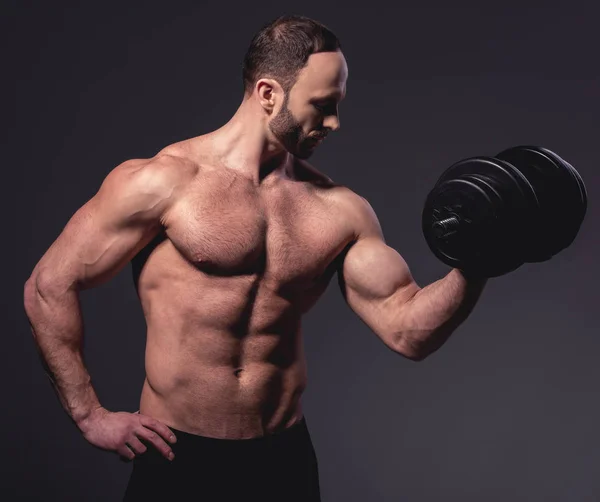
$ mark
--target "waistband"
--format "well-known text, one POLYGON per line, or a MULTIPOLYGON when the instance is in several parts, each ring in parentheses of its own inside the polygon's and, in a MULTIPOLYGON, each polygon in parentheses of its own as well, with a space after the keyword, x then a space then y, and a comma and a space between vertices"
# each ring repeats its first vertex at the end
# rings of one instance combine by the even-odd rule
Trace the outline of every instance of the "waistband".
POLYGON ((289 427, 257 437, 241 439, 219 438, 204 436, 180 430, 174 427, 167 425, 174 433, 177 439, 176 443, 171 445, 174 450, 181 450, 182 448, 209 447, 214 446, 219 447, 246 448, 250 448, 270 443, 285 443, 296 440, 300 437, 308 435, 308 431, 306 418, 303 414, 302 418, 289 427))

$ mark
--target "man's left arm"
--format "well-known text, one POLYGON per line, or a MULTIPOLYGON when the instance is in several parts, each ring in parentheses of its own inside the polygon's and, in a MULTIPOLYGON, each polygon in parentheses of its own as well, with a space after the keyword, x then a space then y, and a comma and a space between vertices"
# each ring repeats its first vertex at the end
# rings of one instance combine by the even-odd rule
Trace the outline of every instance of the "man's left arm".
POLYGON ((453 269, 443 278, 423 288, 419 287, 413 278, 407 263, 397 251, 386 245, 381 227, 374 211, 367 200, 353 193, 353 220, 357 224, 355 241, 345 252, 338 267, 338 280, 341 291, 347 303, 365 324, 392 350, 412 360, 420 361, 441 347, 458 326, 468 317, 480 296, 487 280, 468 278, 458 269, 453 269))

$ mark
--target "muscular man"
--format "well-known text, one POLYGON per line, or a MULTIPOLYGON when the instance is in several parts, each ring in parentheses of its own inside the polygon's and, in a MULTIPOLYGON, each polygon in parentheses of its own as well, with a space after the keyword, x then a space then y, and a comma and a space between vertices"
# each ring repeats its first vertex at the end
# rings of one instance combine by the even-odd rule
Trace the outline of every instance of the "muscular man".
POLYGON ((45 368, 66 411, 92 445, 134 460, 125 500, 244 500, 320 501, 317 462, 300 401, 307 379, 301 320, 318 299, 335 273, 348 305, 391 351, 418 362, 437 349, 467 316, 481 293, 486 280, 467 279, 458 269, 425 288, 417 286, 401 254, 386 245, 375 212, 364 198, 327 177, 306 161, 328 133, 340 129, 339 106, 346 94, 347 66, 338 38, 320 23, 298 16, 285 16, 264 27, 254 38, 244 60, 245 97, 230 121, 217 130, 167 146, 152 158, 128 160, 109 172, 96 194, 73 215, 66 227, 37 264, 25 287, 25 306, 45 368), (147 325, 146 372, 138 413, 109 411, 100 404, 82 359, 82 320, 78 292, 106 282, 131 262, 147 325))

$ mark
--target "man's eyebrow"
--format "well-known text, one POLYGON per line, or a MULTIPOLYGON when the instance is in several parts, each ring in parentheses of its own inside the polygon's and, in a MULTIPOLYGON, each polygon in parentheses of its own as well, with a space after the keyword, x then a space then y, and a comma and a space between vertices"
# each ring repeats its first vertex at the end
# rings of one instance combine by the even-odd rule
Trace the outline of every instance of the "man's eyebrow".
POLYGON ((328 101, 336 99, 334 100, 342 101, 345 97, 345 95, 336 91, 336 92, 331 93, 321 97, 316 97, 313 99, 320 101, 328 101))

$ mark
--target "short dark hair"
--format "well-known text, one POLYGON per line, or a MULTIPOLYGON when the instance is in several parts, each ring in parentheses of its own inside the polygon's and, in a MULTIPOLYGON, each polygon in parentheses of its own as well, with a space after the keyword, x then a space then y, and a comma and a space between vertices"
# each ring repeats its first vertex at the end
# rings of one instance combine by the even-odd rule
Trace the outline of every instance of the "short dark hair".
POLYGON ((243 81, 245 94, 250 94, 256 82, 261 78, 268 77, 277 80, 286 93, 292 88, 301 69, 305 67, 311 54, 341 50, 341 43, 334 33, 321 23, 307 17, 298 15, 283 15, 263 27, 253 38, 243 60, 243 81))

